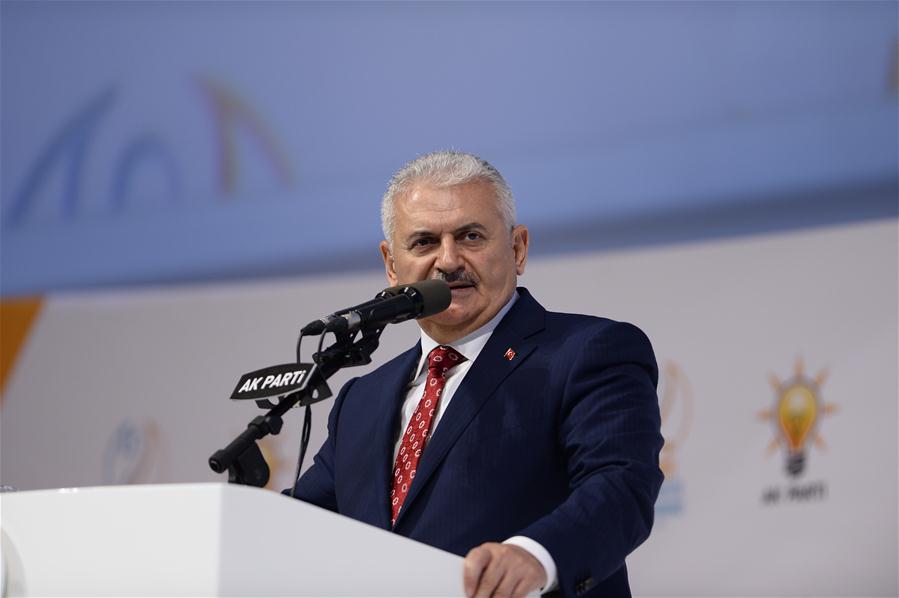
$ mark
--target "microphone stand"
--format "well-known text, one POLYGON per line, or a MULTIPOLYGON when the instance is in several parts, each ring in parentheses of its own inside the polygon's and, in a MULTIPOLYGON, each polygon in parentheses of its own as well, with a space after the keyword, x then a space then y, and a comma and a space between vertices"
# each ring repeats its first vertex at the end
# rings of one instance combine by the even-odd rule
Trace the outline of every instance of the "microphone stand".
MULTIPOLYGON (((326 380, 345 367, 365 365, 371 362, 371 354, 378 348, 380 336, 384 328, 384 324, 369 328, 362 328, 360 339, 354 340, 358 333, 336 332, 337 341, 329 347, 312 355, 315 364, 309 374, 310 383, 302 389, 281 397, 278 403, 274 405, 267 399, 256 401, 260 407, 273 407, 264 415, 258 416, 249 423, 246 429, 225 448, 215 452, 209 459, 210 468, 217 473, 228 471, 228 483, 263 487, 269 482, 270 470, 256 442, 266 436, 279 434, 283 425, 282 417, 292 406, 308 406, 332 396, 326 380)), ((300 362, 299 341, 297 361, 300 362)))

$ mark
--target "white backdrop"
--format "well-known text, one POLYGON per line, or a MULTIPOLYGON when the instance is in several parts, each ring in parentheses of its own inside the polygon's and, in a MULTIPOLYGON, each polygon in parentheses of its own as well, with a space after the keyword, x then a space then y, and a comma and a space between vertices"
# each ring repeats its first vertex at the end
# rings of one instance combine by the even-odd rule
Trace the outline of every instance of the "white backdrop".
MULTIPOLYGON (((653 341, 662 371, 666 479, 651 539, 629 559, 634 593, 644 596, 760 595, 887 596, 897 592, 897 221, 888 221, 631 251, 533 259, 521 281, 549 309, 603 315, 639 324, 653 341), (778 399, 797 385, 811 387, 817 414, 804 447, 805 465, 798 477, 787 474, 785 438, 772 417, 778 399)), ((380 271, 238 285, 59 295, 48 298, 8 382, 0 411, 1 481, 22 489, 109 484, 216 480, 206 464, 208 456, 235 436, 257 412, 255 406, 227 401, 240 373, 291 359, 299 326, 310 319, 370 297, 386 284, 380 271)), ((284 433, 264 446, 279 488, 290 485, 301 417, 297 410, 287 419, 284 433)), ((373 365, 381 364, 416 340, 417 328, 409 323, 388 328, 373 365)), ((314 407, 313 448, 322 442, 329 401, 314 407)), ((360 368, 332 378, 334 392, 347 377, 366 371, 360 368)), ((535 229, 532 242, 539 248, 541 231, 535 229)))

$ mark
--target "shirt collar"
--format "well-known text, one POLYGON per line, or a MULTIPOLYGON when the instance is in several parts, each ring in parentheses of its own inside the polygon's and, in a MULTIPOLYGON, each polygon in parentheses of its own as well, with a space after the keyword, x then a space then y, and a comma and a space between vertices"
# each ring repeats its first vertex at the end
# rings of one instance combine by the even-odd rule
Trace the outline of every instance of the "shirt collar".
MULTIPOLYGON (((474 362, 496 328, 518 299, 517 289, 508 301, 490 321, 468 335, 450 344, 453 348, 466 357, 469 362, 474 362)), ((422 328, 421 333, 421 342, 422 352, 416 372, 416 378, 421 372, 425 365, 428 354, 436 347, 441 344, 427 335, 422 328)))

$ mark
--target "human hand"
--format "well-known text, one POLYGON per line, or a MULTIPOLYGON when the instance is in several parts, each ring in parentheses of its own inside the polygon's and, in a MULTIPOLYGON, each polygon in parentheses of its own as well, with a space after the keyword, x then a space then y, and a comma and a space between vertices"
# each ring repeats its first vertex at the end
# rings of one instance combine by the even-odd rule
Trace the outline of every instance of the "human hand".
POLYGON ((466 595, 470 598, 484 598, 492 596, 509 596, 522 597, 545 586, 547 579, 546 572, 541 564, 534 556, 524 549, 512 544, 484 543, 468 552, 463 562, 463 584, 466 595))

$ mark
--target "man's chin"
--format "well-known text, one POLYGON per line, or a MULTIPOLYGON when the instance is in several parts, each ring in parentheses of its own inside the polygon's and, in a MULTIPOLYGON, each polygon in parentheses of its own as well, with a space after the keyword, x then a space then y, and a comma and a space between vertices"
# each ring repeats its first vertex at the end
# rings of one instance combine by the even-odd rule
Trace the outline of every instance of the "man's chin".
POLYGON ((453 303, 444 311, 424 319, 419 320, 421 323, 432 326, 436 326, 445 329, 463 329, 470 324, 475 314, 470 313, 470 311, 457 304, 454 297, 453 303))
POLYGON ((464 317, 460 314, 456 314, 446 313, 453 309, 452 306, 445 311, 430 317, 422 319, 420 321, 443 327, 447 327, 464 326, 467 321, 469 321, 469 318, 464 317))

